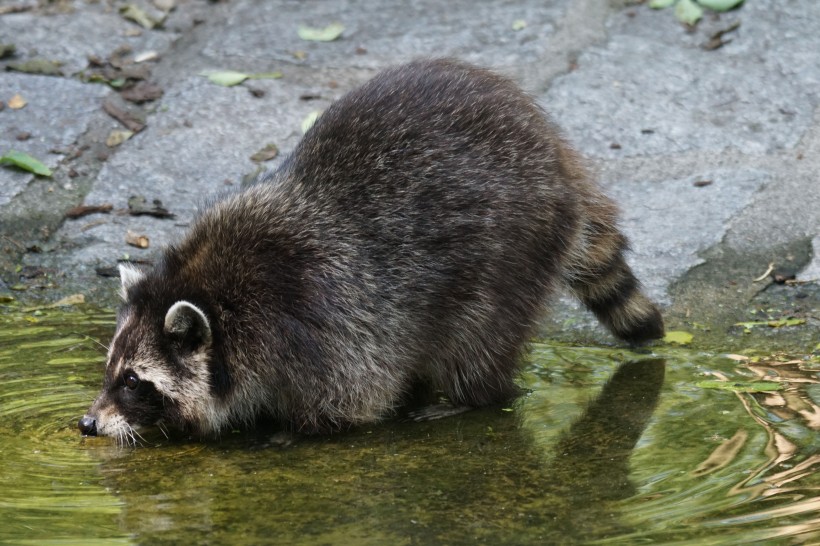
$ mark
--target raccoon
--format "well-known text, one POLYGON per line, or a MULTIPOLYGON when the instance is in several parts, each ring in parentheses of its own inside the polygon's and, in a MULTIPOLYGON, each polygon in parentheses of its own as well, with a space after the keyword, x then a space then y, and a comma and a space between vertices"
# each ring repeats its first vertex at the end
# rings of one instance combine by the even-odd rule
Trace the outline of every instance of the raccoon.
POLYGON ((215 201, 198 216, 184 240, 166 249, 151 271, 121 266, 122 304, 108 356, 102 391, 78 426, 84 435, 109 435, 130 443, 139 427, 155 425, 178 428, 199 435, 213 435, 229 426, 250 426, 260 417, 270 417, 302 433, 327 433, 379 420, 392 413, 416 384, 429 383, 456 405, 474 407, 503 402, 516 394, 517 361, 545 311, 549 295, 559 285, 567 285, 614 335, 634 345, 663 336, 661 312, 644 294, 623 256, 628 241, 616 227, 616 206, 599 191, 559 131, 533 99, 508 80, 482 68, 446 59, 417 61, 385 71, 328 107, 279 169, 246 188, 215 201))

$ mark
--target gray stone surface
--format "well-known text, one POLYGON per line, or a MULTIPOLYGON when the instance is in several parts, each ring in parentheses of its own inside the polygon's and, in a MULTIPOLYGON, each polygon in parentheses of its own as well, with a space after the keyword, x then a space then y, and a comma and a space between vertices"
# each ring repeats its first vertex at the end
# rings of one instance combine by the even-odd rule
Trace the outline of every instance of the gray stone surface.
POLYGON ((643 284, 654 298, 665 303, 671 303, 667 296, 669 280, 679 278, 691 268, 704 262, 700 253, 719 243, 727 233, 731 219, 748 205, 755 193, 770 179, 765 172, 752 170, 717 170, 702 172, 685 178, 659 181, 645 180, 624 180, 607 185, 608 193, 620 203, 622 210, 622 226, 630 238, 632 251, 630 263, 643 280, 643 284), (694 185, 699 180, 711 180, 711 185, 700 187, 694 185))
POLYGON ((137 53, 147 51, 164 52, 178 35, 171 31, 144 31, 138 26, 120 16, 116 11, 100 4, 79 5, 75 4, 75 8, 67 13, 43 14, 35 11, 4 15, 0 27, 0 38, 3 43, 14 42, 19 53, 19 62, 36 58, 59 62, 65 75, 69 76, 81 73, 88 67, 88 57, 93 55, 104 59, 120 46, 128 46, 137 53))
POLYGON ((810 71, 788 65, 791 58, 802 59, 820 49, 816 36, 805 27, 807 14, 776 18, 760 29, 760 21, 749 30, 745 23, 761 16, 759 3, 751 2, 746 13, 728 16, 722 26, 728 27, 731 20, 741 17, 743 22, 732 42, 719 50, 707 51, 699 48, 705 37, 681 36, 678 24, 668 11, 634 10, 635 16, 629 17, 622 13, 614 16, 609 40, 603 46, 590 48, 578 58, 578 69, 556 81, 542 101, 585 154, 598 157, 619 158, 628 156, 669 155, 693 150, 716 151, 733 148, 749 155, 794 147, 811 124, 818 97, 818 90, 810 71), (783 35, 802 27, 808 40, 795 40, 787 47, 772 47, 783 35))
MULTIPOLYGON (((55 178, 43 180, 6 168, 0 169, 0 212, 3 282, 31 286, 18 296, 54 299, 65 292, 84 292, 100 304, 113 303, 115 280, 97 277, 95 268, 113 266, 122 256, 150 260, 162 246, 180 236, 197 208, 211 197, 235 186, 258 168, 248 157, 269 142, 278 145, 281 157, 264 165, 272 169, 299 140, 302 120, 384 67, 420 56, 455 56, 491 67, 515 79, 547 109, 589 161, 590 168, 623 209, 622 223, 633 242, 629 259, 653 296, 664 303, 671 326, 686 328, 693 314, 733 323, 758 304, 760 284, 751 282, 772 262, 799 270, 801 296, 788 287, 778 292, 783 311, 816 307, 820 273, 820 78, 820 4, 813 0, 754 0, 727 14, 708 14, 692 32, 677 23, 672 12, 614 0, 533 0, 488 2, 416 0, 409 2, 338 0, 229 1, 179 0, 161 28, 142 29, 119 14, 126 1, 66 1, 0 17, 0 42, 15 42, 17 56, 0 64, 37 58, 61 61, 66 76, 59 78, 0 72, 0 101, 19 91, 30 101, 25 110, 0 110, 0 145, 31 153, 55 168, 55 178), (81 83, 89 54, 104 58, 125 43, 136 53, 155 50, 160 58, 149 67, 166 94, 159 100, 140 107, 147 128, 116 148, 104 146, 105 137, 120 125, 100 109, 104 97, 117 94, 102 85, 81 83), (250 80, 234 88, 217 87, 199 74, 207 69, 231 69, 254 73, 282 71, 281 80, 250 80), (130 195, 161 200, 177 217, 163 220, 124 214, 130 195), (336 20, 346 27, 341 39, 328 43, 304 42, 296 35, 299 24, 322 27, 336 20), (78 203, 112 203, 115 212, 62 221, 61 212, 78 203), (702 48, 712 34, 739 23, 724 46, 711 52, 702 48), (21 278, 14 273, 21 264, 49 271, 48 282, 21 278), (151 247, 144 251, 124 244, 128 230, 150 237, 151 247), (73 148, 86 151, 76 157, 49 151, 73 148), (28 142, 14 140, 17 129, 34 134, 28 142), (39 285, 55 286, 56 291, 35 291, 39 285), (525 21, 525 29, 512 29, 517 20, 525 21)), ((558 304, 554 323, 588 325, 592 321, 575 306, 558 304)), ((149 0, 138 0, 140 7, 157 10, 149 0)), ((803 311, 815 329, 817 314, 803 311)))
MULTIPOLYGON (((88 127, 88 121, 91 115, 99 109, 102 98, 109 92, 107 88, 99 85, 86 85, 73 80, 46 76, 6 73, 0 75, 0 101, 6 102, 17 93, 28 102, 22 109, 16 110, 7 107, 0 114, 0 156, 12 149, 31 155, 51 168, 55 168, 64 155, 54 151, 68 149, 88 127), (24 133, 30 134, 30 138, 20 141, 18 136, 24 133)), ((0 206, 8 205, 32 180, 33 175, 22 171, 7 168, 0 170, 0 206)))
POLYGON ((150 258, 155 250, 173 241, 190 221, 197 208, 206 203, 208 199, 239 185, 243 176, 258 168, 248 158, 268 142, 276 142, 279 146, 292 148, 299 139, 301 120, 310 112, 310 105, 297 100, 290 91, 284 95, 279 84, 271 81, 254 82, 255 87, 267 91, 264 97, 254 98, 245 87, 222 87, 214 85, 204 78, 195 76, 180 82, 163 99, 163 106, 152 116, 150 125, 108 161, 100 171, 93 189, 86 195, 85 202, 91 204, 109 203, 119 209, 126 209, 129 197, 140 194, 150 202, 157 198, 175 215, 175 219, 102 214, 66 221, 59 236, 77 250, 65 257, 76 271, 86 266, 111 265, 111 261, 127 253, 131 258, 150 258), (127 230, 148 236, 152 245, 146 250, 123 246, 127 230))
POLYGON ((304 64, 328 69, 351 68, 376 69, 420 56, 456 56, 470 61, 500 68, 538 61, 548 53, 550 38, 570 2, 566 0, 547 2, 521 2, 510 0, 491 2, 450 2, 446 6, 437 0, 423 0, 377 4, 351 0, 332 2, 302 2, 296 1, 257 3, 240 2, 232 8, 218 39, 210 40, 202 54, 216 62, 228 61, 251 67, 272 62, 296 63, 295 51, 304 51, 307 55, 304 64), (306 42, 299 39, 297 31, 299 23, 321 28, 331 22, 340 22, 345 25, 344 39, 329 43, 306 42), (520 19, 528 23, 520 32, 513 29, 513 22, 520 19))

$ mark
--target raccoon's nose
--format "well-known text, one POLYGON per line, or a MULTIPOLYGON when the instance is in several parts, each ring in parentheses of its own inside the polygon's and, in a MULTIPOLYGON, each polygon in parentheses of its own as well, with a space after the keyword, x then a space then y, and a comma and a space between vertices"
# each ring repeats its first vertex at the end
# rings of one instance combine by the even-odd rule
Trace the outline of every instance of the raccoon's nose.
POLYGON ((81 433, 85 436, 96 436, 97 434, 96 419, 90 416, 86 415, 80 419, 78 423, 78 427, 81 433))

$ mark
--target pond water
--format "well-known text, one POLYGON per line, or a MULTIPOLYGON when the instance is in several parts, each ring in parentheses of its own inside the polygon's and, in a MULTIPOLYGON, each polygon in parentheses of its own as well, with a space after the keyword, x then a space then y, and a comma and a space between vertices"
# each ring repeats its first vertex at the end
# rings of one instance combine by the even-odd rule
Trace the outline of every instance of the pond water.
POLYGON ((820 542, 820 362, 815 358, 746 358, 660 346, 651 354, 604 348, 581 348, 535 343, 521 379, 528 393, 509 407, 490 408, 426 423, 392 421, 325 438, 289 438, 272 431, 233 431, 212 442, 148 436, 139 448, 118 448, 103 438, 81 438, 75 426, 101 385, 105 344, 114 330, 113 314, 96 312, 0 311, 0 544, 199 543, 354 544, 485 544, 634 543, 731 544, 765 541, 774 545, 820 542))

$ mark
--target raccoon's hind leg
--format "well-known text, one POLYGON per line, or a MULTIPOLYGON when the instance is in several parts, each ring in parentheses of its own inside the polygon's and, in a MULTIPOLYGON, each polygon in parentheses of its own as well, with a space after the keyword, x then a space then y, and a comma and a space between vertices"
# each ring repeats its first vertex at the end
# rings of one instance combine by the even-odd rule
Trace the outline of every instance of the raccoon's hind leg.
POLYGON ((658 308, 642 292, 638 281, 624 259, 624 253, 628 246, 626 238, 616 227, 617 212, 615 206, 602 195, 590 197, 582 204, 586 209, 576 245, 571 254, 565 275, 568 285, 577 296, 614 335, 632 344, 638 344, 663 337, 664 333, 663 319, 658 308))
POLYGON ((444 393, 458 413, 468 409, 503 403, 519 395, 521 391, 515 382, 519 369, 518 364, 524 339, 502 339, 485 329, 479 329, 464 336, 468 339, 460 339, 461 344, 450 351, 441 352, 432 364, 435 370, 433 380, 435 387, 444 393))

